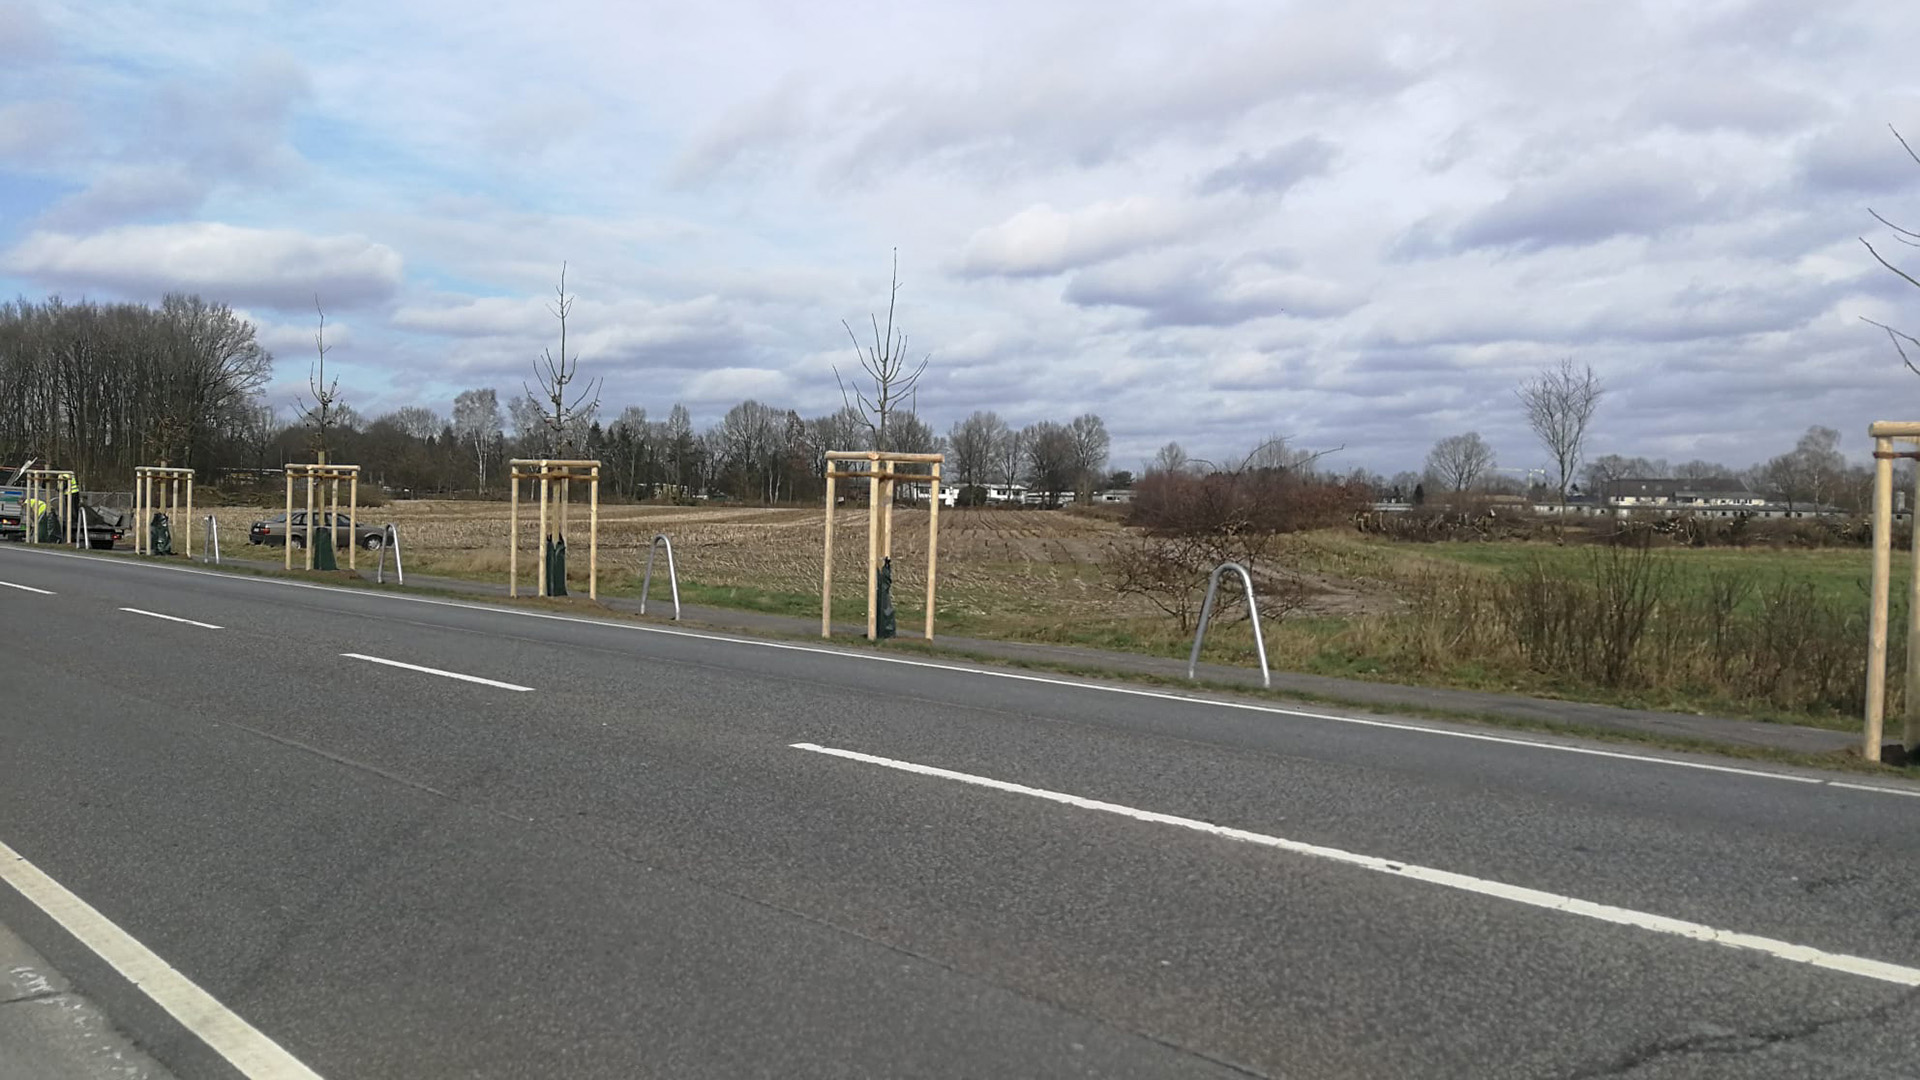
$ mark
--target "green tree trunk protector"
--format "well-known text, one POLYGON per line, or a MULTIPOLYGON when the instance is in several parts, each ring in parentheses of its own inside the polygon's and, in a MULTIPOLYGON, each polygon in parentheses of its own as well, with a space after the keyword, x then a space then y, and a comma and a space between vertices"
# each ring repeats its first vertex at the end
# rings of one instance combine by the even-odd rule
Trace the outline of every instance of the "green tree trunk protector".
POLYGON ((150 553, 154 555, 173 555, 169 517, 163 513, 157 513, 151 518, 149 542, 150 553))
POLYGON ((333 532, 331 527, 314 531, 314 566, 315 570, 334 571, 338 569, 333 532))
POLYGON ((551 597, 567 596, 566 570, 567 545, 564 537, 550 538, 547 543, 545 568, 547 584, 547 595, 551 597))
POLYGON ((62 525, 60 519, 52 513, 44 513, 39 517, 38 540, 42 543, 55 543, 62 540, 62 525))
POLYGON ((878 576, 877 597, 877 635, 879 639, 890 639, 897 636, 896 612, 891 597, 891 588, 893 577, 890 556, 884 560, 878 576))

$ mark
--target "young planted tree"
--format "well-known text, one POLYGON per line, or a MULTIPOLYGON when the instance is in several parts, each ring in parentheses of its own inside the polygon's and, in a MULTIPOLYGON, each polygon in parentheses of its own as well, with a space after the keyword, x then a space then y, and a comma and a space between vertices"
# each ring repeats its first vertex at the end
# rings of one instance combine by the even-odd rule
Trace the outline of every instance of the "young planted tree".
POLYGON ((335 430, 339 425, 344 404, 340 401, 337 376, 331 383, 326 379, 325 360, 330 348, 324 341, 325 314, 316 295, 315 304, 318 321, 316 336, 317 360, 310 368, 309 386, 313 401, 310 406, 296 402, 310 434, 310 445, 319 464, 328 464, 335 430))
MULTIPOLYGON (((1920 346, 1920 339, 1906 332, 1862 316, 1863 320, 1883 331, 1888 337, 1908 370, 1920 375, 1920 368, 1907 350, 1908 345, 1920 346)), ((1909 247, 1920 247, 1920 232, 1895 224, 1877 211, 1870 208, 1868 213, 1882 225, 1889 229, 1893 242, 1909 247)), ((1916 288, 1920 288, 1920 280, 1885 257, 1871 242, 1862 237, 1861 241, 1875 260, 1883 267, 1916 288)), ((1889 124, 1890 130, 1901 147, 1916 164, 1920 164, 1920 156, 1898 131, 1889 124)))
POLYGON ((873 337, 871 346, 863 346, 847 321, 842 322, 855 348, 864 377, 850 388, 835 364, 833 370, 845 404, 850 408, 857 408, 871 435, 871 448, 882 451, 896 449, 890 422, 905 400, 912 395, 930 360, 930 355, 922 358, 917 365, 909 366, 906 334, 894 326, 899 288, 897 248, 895 249, 889 295, 888 316, 883 328, 876 315, 870 316, 873 337))
POLYGON ((526 395, 539 409, 545 429, 546 453, 567 456, 574 454, 576 445, 584 442, 585 428, 591 424, 599 406, 600 379, 592 379, 576 394, 570 389, 578 371, 578 355, 568 353, 568 322, 575 299, 566 292, 566 267, 563 263, 554 303, 548 309, 560 323, 560 347, 557 359, 551 349, 543 350, 542 358, 533 365, 540 388, 539 396, 523 382, 526 395))
POLYGON ((1564 506, 1583 453, 1591 419, 1604 392, 1601 381, 1589 365, 1576 366, 1570 357, 1523 383, 1516 393, 1523 407, 1530 427, 1547 450, 1556 467, 1560 503, 1564 506))
POLYGON ((1472 488, 1495 463, 1494 451, 1476 431, 1444 438, 1437 442, 1427 457, 1427 471, 1449 490, 1462 493, 1472 488))

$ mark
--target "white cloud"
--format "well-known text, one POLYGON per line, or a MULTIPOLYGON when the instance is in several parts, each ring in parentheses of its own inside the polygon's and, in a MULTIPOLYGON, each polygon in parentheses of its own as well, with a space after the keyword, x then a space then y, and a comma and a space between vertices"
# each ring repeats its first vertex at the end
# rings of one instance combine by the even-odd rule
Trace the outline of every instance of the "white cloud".
POLYGON ((1045 204, 1029 207, 998 225, 977 231, 967 243, 961 259, 961 272, 971 275, 1047 276, 1171 241, 1193 226, 1193 216, 1162 201, 1142 196, 1101 202, 1076 211, 1059 211, 1045 204))
POLYGON ((145 298, 172 291, 193 291, 226 301, 285 308, 311 306, 317 293, 323 305, 344 308, 385 299, 401 281, 402 259, 394 250, 357 236, 318 237, 288 230, 251 229, 212 223, 153 226, 127 226, 83 236, 37 230, 0 259, 6 271, 62 284, 102 288, 145 298))
POLYGON ((728 367, 701 372, 685 383, 684 395, 687 401, 699 405, 718 406, 722 410, 747 398, 769 403, 778 403, 792 392, 791 383, 784 372, 760 368, 728 367))

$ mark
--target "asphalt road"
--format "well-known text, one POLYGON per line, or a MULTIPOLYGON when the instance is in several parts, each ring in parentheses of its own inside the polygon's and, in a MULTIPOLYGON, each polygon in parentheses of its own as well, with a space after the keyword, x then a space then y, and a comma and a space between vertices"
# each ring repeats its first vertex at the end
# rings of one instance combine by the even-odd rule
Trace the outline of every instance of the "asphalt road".
MULTIPOLYGON (((1760 766, 1424 724, 1373 724, 875 657, 205 573, 1 546, 0 839, 322 1077, 388 1077, 1920 1077, 1920 800, 1760 766), (1758 951, 1661 931, 1656 915, 1805 948, 1758 951), (531 688, 518 691, 378 662, 396 662, 531 688), (1860 959, 1899 967, 1861 975, 1860 959)), ((182 1078, 244 1075, 24 896, 0 885, 0 917, 182 1078)))

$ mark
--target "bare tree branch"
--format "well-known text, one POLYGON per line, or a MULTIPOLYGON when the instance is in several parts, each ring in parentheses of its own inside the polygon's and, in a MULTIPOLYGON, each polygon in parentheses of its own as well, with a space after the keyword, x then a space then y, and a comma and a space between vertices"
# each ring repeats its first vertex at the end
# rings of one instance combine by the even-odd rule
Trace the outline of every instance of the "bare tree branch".
POLYGON ((836 365, 834 371, 845 406, 857 409, 870 434, 872 450, 889 449, 889 421, 903 399, 913 400, 918 381, 928 366, 930 354, 909 371, 907 364, 907 336, 895 328, 897 300, 901 285, 898 275, 898 248, 893 252, 893 270, 890 283, 888 314, 884 329, 876 314, 869 315, 874 340, 871 346, 863 346, 847 321, 842 320, 862 368, 872 387, 871 396, 863 386, 856 384, 851 394, 836 365))
POLYGON ((1862 321, 1881 329, 1886 333, 1907 368, 1916 374, 1920 374, 1920 370, 1910 358, 1902 343, 1903 340, 1920 347, 1920 339, 1869 318, 1862 316, 1862 321))

